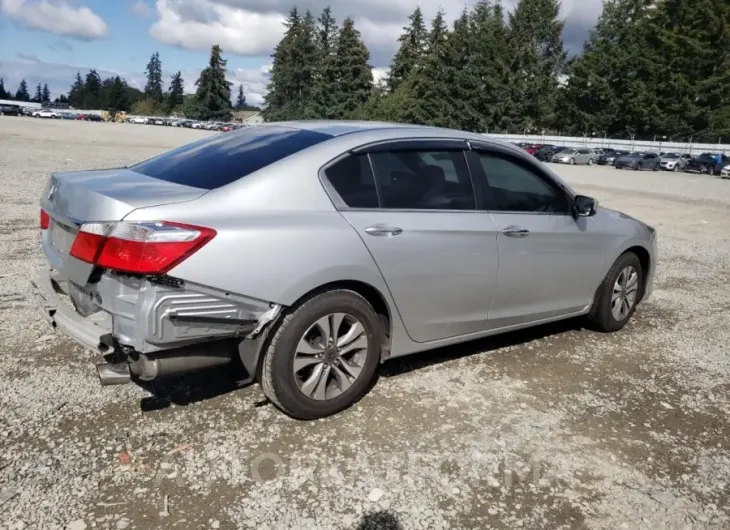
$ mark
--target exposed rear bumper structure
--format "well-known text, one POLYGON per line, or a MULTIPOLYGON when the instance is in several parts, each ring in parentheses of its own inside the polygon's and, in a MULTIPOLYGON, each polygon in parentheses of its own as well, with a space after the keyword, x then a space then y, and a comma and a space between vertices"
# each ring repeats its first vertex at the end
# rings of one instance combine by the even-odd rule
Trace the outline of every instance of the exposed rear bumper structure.
POLYGON ((135 378, 145 381, 225 365, 239 355, 252 381, 258 360, 264 329, 280 314, 281 306, 273 305, 253 311, 239 305, 235 310, 211 303, 210 296, 201 299, 212 316, 206 317, 206 311, 191 311, 189 300, 191 293, 181 290, 174 294, 167 289, 143 289, 134 304, 143 314, 136 315, 134 310, 118 314, 108 311, 119 307, 118 302, 104 299, 108 292, 97 293, 100 304, 97 311, 83 317, 71 303, 67 282, 63 281, 48 267, 39 272, 37 281, 33 283, 35 296, 43 317, 50 325, 82 346, 101 354, 115 354, 119 362, 97 364, 101 385, 125 384, 135 378), (145 334, 149 328, 144 324, 154 320, 168 327, 182 327, 182 332, 170 328, 165 336, 174 339, 170 342, 152 344, 147 342, 145 334), (220 313, 222 308, 230 312, 249 311, 250 319, 223 318, 220 313), (130 343, 130 337, 142 338, 139 350, 130 343), (171 300, 184 302, 169 304, 171 300), (199 340, 189 340, 191 335, 199 340))

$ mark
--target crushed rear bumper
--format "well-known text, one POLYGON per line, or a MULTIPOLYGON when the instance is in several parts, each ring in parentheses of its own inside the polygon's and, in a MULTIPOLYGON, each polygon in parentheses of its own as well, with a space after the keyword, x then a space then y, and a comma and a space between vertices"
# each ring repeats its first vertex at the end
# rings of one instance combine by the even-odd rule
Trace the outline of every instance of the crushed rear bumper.
POLYGON ((97 352, 106 353, 113 351, 112 322, 111 315, 101 311, 87 317, 81 316, 71 304, 63 282, 57 279, 50 268, 44 268, 39 271, 36 281, 32 282, 36 301, 44 320, 80 345, 97 352))

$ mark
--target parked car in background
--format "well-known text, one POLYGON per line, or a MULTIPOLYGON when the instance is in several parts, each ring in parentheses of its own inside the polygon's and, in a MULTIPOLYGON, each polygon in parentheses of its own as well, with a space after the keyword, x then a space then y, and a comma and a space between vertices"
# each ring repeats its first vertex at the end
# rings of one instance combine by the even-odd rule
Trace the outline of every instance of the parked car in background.
POLYGON ((35 111, 32 115, 33 117, 51 119, 55 119, 59 118, 59 114, 55 111, 46 109, 42 109, 42 110, 35 111))
POLYGON ((525 144, 522 148, 528 153, 534 156, 538 149, 542 148, 542 144, 525 144))
POLYGON ((0 105, 0 115, 14 116, 18 116, 22 114, 21 110, 18 106, 14 105, 0 105))
POLYGON ((617 158, 614 163, 614 168, 619 169, 648 170, 658 171, 660 167, 660 159, 658 153, 648 152, 635 152, 617 158))
POLYGON ((723 167, 720 173, 721 178, 726 179, 730 178, 730 165, 726 165, 728 166, 723 167))
POLYGON ((144 117, 136 116, 138 117, 132 117, 127 119, 128 124, 129 123, 136 124, 147 124, 148 122, 148 118, 144 117))
POLYGON ((379 364, 389 359, 558 320, 582 317, 608 333, 623 328, 652 290, 656 264, 656 231, 645 223, 600 207, 594 199, 577 194, 548 167, 508 143, 477 134, 437 128, 393 124, 317 121, 262 125, 206 138, 128 167, 105 170, 60 172, 51 175, 41 196, 40 231, 48 266, 40 271, 36 291, 44 319, 87 348, 114 358, 97 366, 102 384, 127 384, 133 376, 142 381, 237 362, 277 408, 296 418, 313 419, 331 415, 353 404, 370 389, 379 364))
POLYGON ((98 114, 94 113, 85 114, 83 120, 97 122, 102 122, 104 121, 103 117, 98 114))
POLYGON ((720 155, 720 159, 718 162, 718 154, 714 153, 704 153, 688 161, 683 171, 691 173, 705 173, 711 175, 720 175, 722 168, 730 163, 730 159, 725 154, 720 155))
POLYGON ((686 167, 687 163, 691 158, 691 155, 674 153, 663 153, 660 157, 660 165, 661 169, 669 171, 682 171, 686 167))
POLYGON ((594 163, 597 156, 592 149, 580 148, 582 149, 567 149, 559 152, 552 157, 551 162, 558 163, 565 163, 573 165, 578 164, 592 165, 594 163))
POLYGON ((549 162, 555 154, 565 149, 563 146, 548 145, 544 145, 536 151, 534 156, 539 160, 545 162, 549 162))
POLYGON ((629 151, 621 150, 610 150, 612 151, 607 151, 597 157, 596 163, 600 165, 613 165, 616 159, 626 155, 630 154, 629 151))

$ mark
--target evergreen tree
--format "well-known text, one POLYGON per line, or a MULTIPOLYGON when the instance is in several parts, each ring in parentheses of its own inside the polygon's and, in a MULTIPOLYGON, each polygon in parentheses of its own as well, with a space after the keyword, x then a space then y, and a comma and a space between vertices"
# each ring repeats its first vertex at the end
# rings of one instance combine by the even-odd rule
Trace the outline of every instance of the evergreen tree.
POLYGON ((84 95, 82 108, 87 109, 93 109, 97 110, 103 108, 104 102, 102 98, 102 82, 100 77, 96 70, 92 68, 86 76, 84 84, 83 93, 84 95))
POLYGON ((0 99, 10 99, 10 95, 6 90, 4 84, 4 79, 0 77, 0 99))
POLYGON ((538 131, 555 123, 556 99, 559 77, 563 72, 566 56, 561 37, 564 24, 559 18, 560 0, 520 0, 515 9, 509 16, 509 23, 507 39, 507 48, 511 61, 509 113, 513 125, 519 130, 538 131))
POLYGON ((285 35, 274 50, 268 93, 265 99, 266 105, 264 112, 265 120, 270 121, 313 118, 317 116, 313 101, 314 83, 318 66, 318 52, 316 40, 316 27, 313 16, 308 10, 304 18, 300 16, 295 6, 284 24, 286 28, 285 35))
POLYGON ((336 81, 335 66, 339 29, 329 7, 324 10, 318 20, 317 30, 318 66, 313 96, 316 116, 321 118, 330 119, 335 116, 334 105, 334 98, 336 87, 336 81))
POLYGON ((373 87, 372 68, 369 64, 370 54, 362 39, 359 31, 355 28, 353 19, 348 17, 344 22, 338 37, 332 67, 332 71, 336 85, 336 89, 333 95, 333 113, 335 118, 348 119, 353 118, 357 110, 361 108, 369 99, 373 87))
POLYGON ((54 102, 57 103, 69 103, 67 96, 65 94, 61 94, 59 97, 55 98, 54 102))
POLYGON ((235 108, 238 110, 246 110, 248 106, 246 102, 246 98, 245 97, 243 84, 239 84, 236 103, 235 108))
POLYGON ((44 84, 42 92, 42 101, 45 102, 50 102, 51 100, 50 92, 49 88, 47 84, 44 84))
POLYGON ((172 110, 183 104, 184 96, 184 81, 181 72, 179 71, 171 77, 171 81, 168 92, 168 109, 172 110))
POLYGON ((39 83, 36 88, 35 94, 32 100, 33 102, 40 103, 43 101, 43 94, 42 85, 39 83))
POLYGON ((411 72, 422 60, 426 50, 426 43, 428 34, 421 9, 418 6, 413 13, 409 16, 409 25, 403 28, 403 33, 398 40, 400 44, 399 48, 391 64, 390 70, 387 83, 390 90, 394 91, 407 79, 411 72))
POLYGON ((561 93, 559 129, 576 135, 591 131, 602 131, 609 136, 624 135, 628 130, 636 132, 649 132, 647 124, 659 110, 648 89, 645 78, 640 72, 645 63, 644 35, 647 21, 647 7, 653 0, 608 0, 604 4, 602 13, 580 56, 569 62, 566 72, 568 80, 565 88, 561 93))
POLYGON ((127 91, 127 84, 120 76, 116 76, 110 79, 108 84, 107 107, 110 111, 129 111, 131 108, 127 91))
POLYGON ((78 71, 73 84, 69 92, 68 97, 69 103, 72 107, 80 109, 83 108, 84 100, 84 83, 80 74, 78 71))
POLYGON ((17 90, 15 95, 15 99, 19 101, 28 102, 30 101, 30 96, 27 83, 25 79, 22 79, 17 90))
POLYGON ((202 71, 196 83, 197 88, 196 97, 200 110, 200 119, 207 120, 229 120, 231 115, 231 87, 225 76, 227 61, 222 58, 222 51, 220 45, 214 45, 211 50, 211 54, 208 66, 202 71))
POLYGON ((448 44, 449 32, 444 17, 443 11, 439 11, 432 22, 431 28, 428 34, 426 52, 420 67, 411 71, 405 82, 410 90, 410 97, 408 103, 403 111, 403 121, 410 123, 438 126, 449 126, 454 113, 452 88, 453 78, 448 77, 453 73, 446 68, 451 58, 448 44))
POLYGON ((151 57, 146 69, 147 81, 144 92, 146 97, 159 102, 163 102, 163 93, 162 70, 161 62, 159 56, 159 52, 155 52, 151 57))

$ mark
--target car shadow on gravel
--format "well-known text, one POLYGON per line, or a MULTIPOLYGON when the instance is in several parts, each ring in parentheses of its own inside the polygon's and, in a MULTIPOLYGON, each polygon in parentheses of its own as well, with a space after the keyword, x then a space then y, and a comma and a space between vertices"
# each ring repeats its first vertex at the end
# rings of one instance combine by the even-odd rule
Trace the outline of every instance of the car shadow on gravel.
POLYGON ((385 363, 381 368, 379 376, 384 377, 395 377, 413 371, 474 355, 488 353, 506 347, 517 346, 537 340, 569 332, 585 329, 582 319, 571 319, 542 325, 471 341, 451 346, 444 347, 421 353, 396 358, 385 363))
POLYGON ((400 523, 396 515, 388 511, 381 511, 364 515, 354 530, 403 530, 404 528, 400 523))
MULTIPOLYGON (((394 359, 384 363, 371 383, 371 387, 375 385, 379 377, 393 377, 417 370, 481 353, 485 353, 505 347, 516 346, 543 338, 582 329, 581 319, 572 319, 503 334, 394 359)), ((225 395, 250 385, 239 384, 244 375, 241 367, 231 371, 231 366, 151 382, 136 380, 135 383, 152 395, 141 399, 140 409, 143 413, 162 410, 172 406, 185 406, 225 395)), ((269 404, 265 398, 255 403, 255 408, 269 404)))

